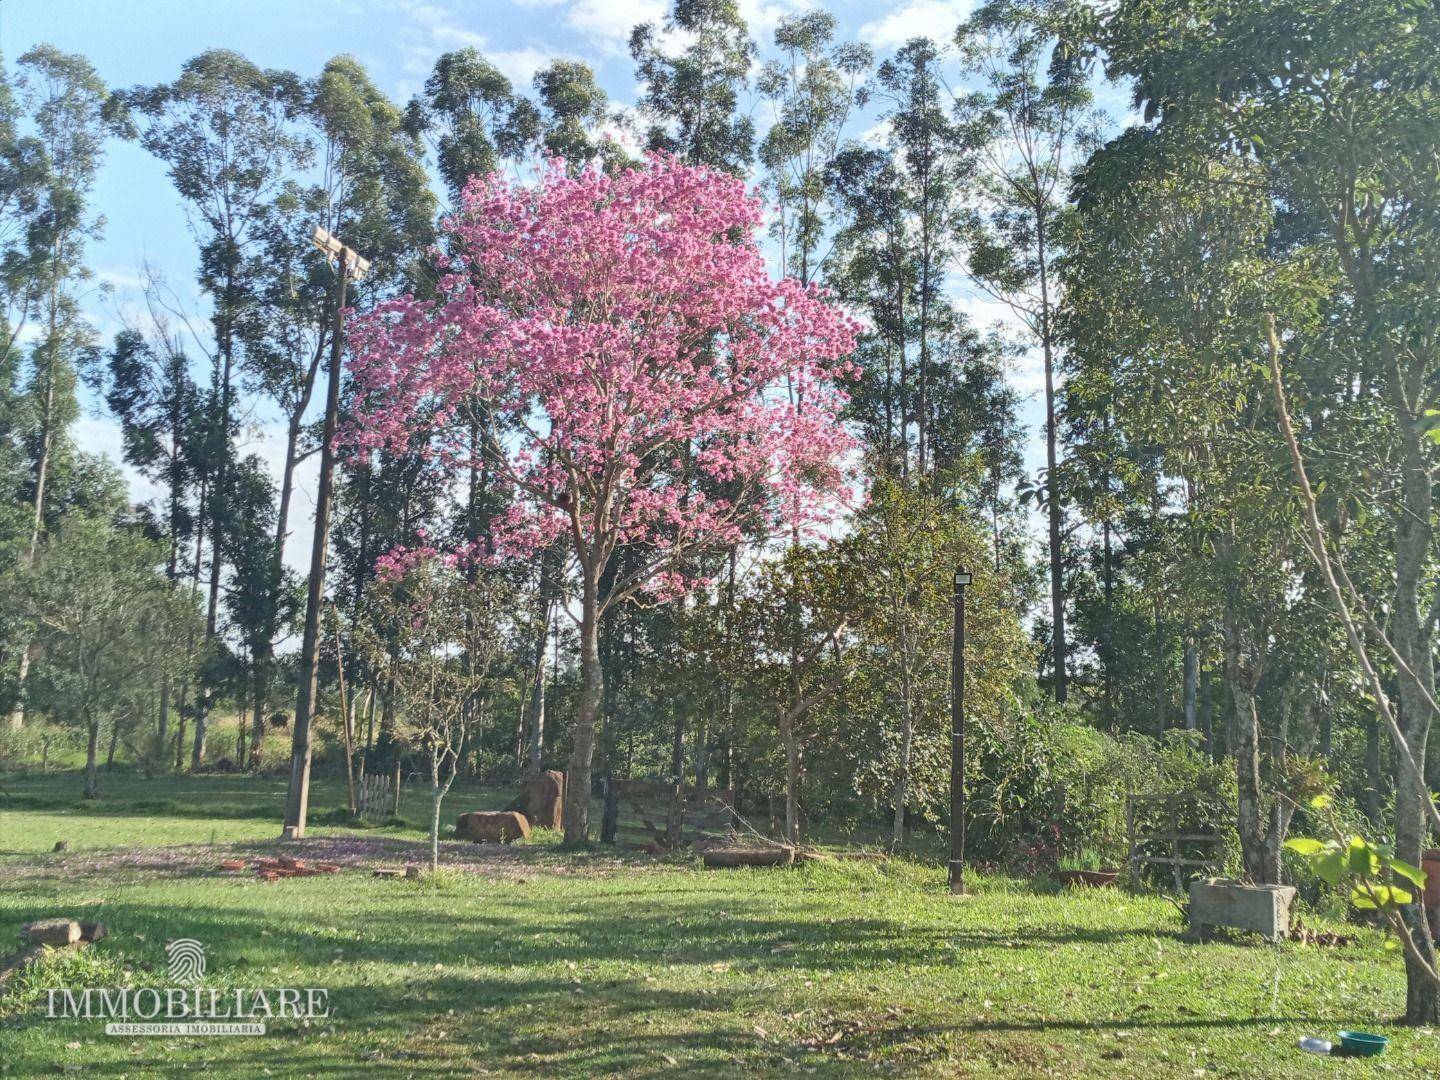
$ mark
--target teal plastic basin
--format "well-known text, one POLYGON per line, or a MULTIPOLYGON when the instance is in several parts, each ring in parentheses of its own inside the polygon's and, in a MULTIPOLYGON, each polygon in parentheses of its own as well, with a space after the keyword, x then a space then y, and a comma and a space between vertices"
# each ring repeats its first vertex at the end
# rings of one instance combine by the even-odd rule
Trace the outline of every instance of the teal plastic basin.
POLYGON ((1388 1037, 1357 1031, 1340 1031, 1338 1035, 1340 1048, 1343 1053, 1358 1056, 1375 1056, 1383 1053, 1388 1044, 1388 1037))

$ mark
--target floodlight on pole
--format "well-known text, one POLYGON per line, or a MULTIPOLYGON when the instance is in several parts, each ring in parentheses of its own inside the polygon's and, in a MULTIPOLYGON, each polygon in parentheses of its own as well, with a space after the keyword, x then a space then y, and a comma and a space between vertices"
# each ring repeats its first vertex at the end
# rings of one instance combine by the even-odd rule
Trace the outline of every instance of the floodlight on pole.
POLYGON ((301 839, 305 834, 313 741, 311 731, 318 685, 320 620, 323 598, 335 459, 333 449, 338 419, 347 281, 361 279, 369 268, 369 263, 327 230, 316 225, 310 239, 336 269, 331 348, 317 490, 315 521, 295 716, 292 728, 292 762, 282 839, 301 839))
POLYGON ((322 226, 316 225, 313 230, 311 237, 312 244, 323 253, 334 264, 343 264, 346 269, 346 276, 352 280, 359 280, 367 273, 370 266, 369 261, 347 247, 335 236, 322 226))

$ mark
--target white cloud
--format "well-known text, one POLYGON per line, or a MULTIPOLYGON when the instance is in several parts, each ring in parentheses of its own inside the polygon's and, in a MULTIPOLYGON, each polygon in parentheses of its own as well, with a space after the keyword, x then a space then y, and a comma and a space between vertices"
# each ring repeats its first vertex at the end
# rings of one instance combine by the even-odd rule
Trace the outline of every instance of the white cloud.
POLYGON ((587 37, 594 46, 611 54, 623 52, 634 27, 643 22, 658 22, 664 19, 667 8, 666 0, 574 0, 567 6, 566 21, 571 28, 587 37))
POLYGON ((784 17, 819 6, 809 0, 740 0, 739 10, 751 33, 763 49, 770 44, 770 35, 784 17))
POLYGON ((399 87, 399 96, 405 98, 416 92, 433 67, 435 61, 442 53, 468 47, 478 50, 519 88, 528 88, 535 72, 562 53, 539 42, 501 50, 492 49, 488 36, 472 24, 480 21, 473 7, 454 8, 444 3, 432 3, 421 0, 400 0, 399 6, 407 18, 397 45, 404 77, 399 87))
POLYGON ((528 90, 537 71, 547 66, 556 58, 558 54, 531 47, 526 47, 521 49, 486 53, 487 57, 517 88, 528 90))
POLYGON ((955 29, 974 7, 973 0, 915 0, 896 10, 892 10, 882 17, 865 24, 860 28, 859 38, 877 49, 887 49, 897 47, 916 37, 929 37, 941 43, 949 41, 955 29))

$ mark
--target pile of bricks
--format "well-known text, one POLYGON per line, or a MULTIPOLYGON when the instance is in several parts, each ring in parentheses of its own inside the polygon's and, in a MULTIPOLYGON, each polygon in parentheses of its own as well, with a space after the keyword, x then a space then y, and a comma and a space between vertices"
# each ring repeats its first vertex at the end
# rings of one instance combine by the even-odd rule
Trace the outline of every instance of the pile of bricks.
POLYGON ((237 873, 253 868, 257 877, 265 881, 273 881, 284 878, 320 875, 337 873, 340 869, 339 864, 329 863, 322 863, 309 864, 304 860, 286 856, 272 858, 268 857, 259 858, 249 863, 243 860, 225 860, 220 863, 219 870, 230 873, 237 873))

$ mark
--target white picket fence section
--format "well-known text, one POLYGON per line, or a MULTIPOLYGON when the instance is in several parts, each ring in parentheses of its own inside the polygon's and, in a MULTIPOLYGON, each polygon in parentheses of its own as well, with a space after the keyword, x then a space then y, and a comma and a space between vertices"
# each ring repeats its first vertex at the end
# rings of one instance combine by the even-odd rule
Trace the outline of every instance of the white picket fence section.
POLYGON ((382 822, 392 814, 394 806, 394 798, 391 779, 385 775, 373 774, 361 777, 357 794, 359 813, 363 819, 375 822, 382 822))

